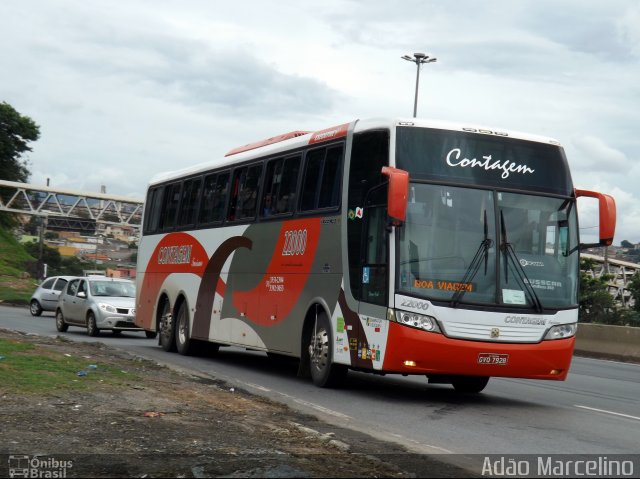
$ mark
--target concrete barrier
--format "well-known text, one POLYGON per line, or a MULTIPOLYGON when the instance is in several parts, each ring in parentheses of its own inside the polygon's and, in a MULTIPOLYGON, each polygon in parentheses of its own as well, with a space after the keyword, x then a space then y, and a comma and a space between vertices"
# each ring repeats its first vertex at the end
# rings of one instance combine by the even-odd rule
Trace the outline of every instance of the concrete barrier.
POLYGON ((615 359, 623 361, 640 362, 640 328, 636 327, 617 326, 586 323, 579 323, 576 338, 575 354, 580 355, 594 357, 615 359))

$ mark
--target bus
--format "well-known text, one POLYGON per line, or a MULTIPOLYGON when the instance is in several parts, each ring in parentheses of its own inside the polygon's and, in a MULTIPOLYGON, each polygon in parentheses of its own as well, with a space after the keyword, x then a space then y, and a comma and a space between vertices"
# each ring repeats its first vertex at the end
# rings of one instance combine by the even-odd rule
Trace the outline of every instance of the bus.
POLYGON ((570 366, 578 321, 579 253, 578 197, 589 196, 599 209, 599 245, 612 245, 615 227, 616 206, 612 196, 574 188, 563 148, 557 140, 517 132, 420 119, 362 119, 317 131, 295 131, 233 149, 219 160, 154 177, 147 189, 137 267, 137 324, 151 334, 157 332, 160 347, 188 355, 204 343, 215 351, 221 346, 234 346, 299 359, 298 375, 309 377, 320 388, 344 383, 348 369, 383 374, 425 375, 430 383, 451 384, 458 392, 482 392, 491 376, 564 381, 570 366))

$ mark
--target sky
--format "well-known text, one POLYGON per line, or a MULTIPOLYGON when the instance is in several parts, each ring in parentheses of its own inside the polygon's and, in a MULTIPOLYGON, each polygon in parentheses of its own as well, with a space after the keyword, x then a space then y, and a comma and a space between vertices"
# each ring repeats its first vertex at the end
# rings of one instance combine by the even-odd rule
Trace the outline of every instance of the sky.
MULTIPOLYGON (((318 130, 361 118, 412 117, 417 66, 400 58, 421 51, 438 60, 421 68, 417 116, 549 136, 563 143, 576 187, 612 194, 619 212, 614 245, 623 240, 640 243, 640 3, 636 0, 489 0, 482 2, 474 0, 325 0, 321 2, 238 0, 229 3, 216 0, 1 0, 0 5, 0 98, 40 125, 41 136, 29 155, 31 183, 75 190, 98 192, 103 184, 108 193, 143 199, 147 182, 157 173, 220 159, 234 147, 294 130, 318 130)), ((593 202, 578 205, 584 234, 597 223, 593 202)))

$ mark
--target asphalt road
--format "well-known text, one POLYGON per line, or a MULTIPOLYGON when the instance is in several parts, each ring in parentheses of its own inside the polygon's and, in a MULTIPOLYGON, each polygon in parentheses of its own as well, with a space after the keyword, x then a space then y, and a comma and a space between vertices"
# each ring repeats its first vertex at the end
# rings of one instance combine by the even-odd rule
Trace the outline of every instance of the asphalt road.
MULTIPOLYGON (((379 376, 350 372, 348 387, 337 390, 318 389, 308 380, 296 378, 296 364, 272 362, 263 353, 223 347, 217 357, 186 357, 161 351, 156 340, 146 339, 143 333, 124 333, 118 338, 104 331, 99 338, 89 338, 83 329, 71 327, 63 336, 75 341, 99 341, 163 363, 227 380, 231 385, 283 402, 298 410, 313 414, 330 423, 364 432, 377 438, 399 442, 418 453, 503 454, 640 454, 640 365, 575 357, 566 382, 540 381, 493 378, 483 393, 473 396, 459 396, 449 385, 428 385, 425 377, 379 376)), ((0 306, 0 327, 42 335, 57 335, 53 315, 49 312, 38 318, 32 317, 27 309, 0 306)))

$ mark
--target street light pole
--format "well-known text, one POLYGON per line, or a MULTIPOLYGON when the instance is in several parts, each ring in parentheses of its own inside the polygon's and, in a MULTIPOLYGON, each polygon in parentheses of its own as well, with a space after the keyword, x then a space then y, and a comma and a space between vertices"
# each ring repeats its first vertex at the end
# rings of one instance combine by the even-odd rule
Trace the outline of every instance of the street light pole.
POLYGON ((423 53, 413 53, 413 59, 410 55, 405 55, 400 58, 416 63, 417 68, 415 92, 414 109, 413 117, 415 118, 417 116, 417 112, 418 92, 419 86, 420 68, 422 64, 427 63, 432 63, 438 60, 435 58, 431 58, 427 55, 423 53))

